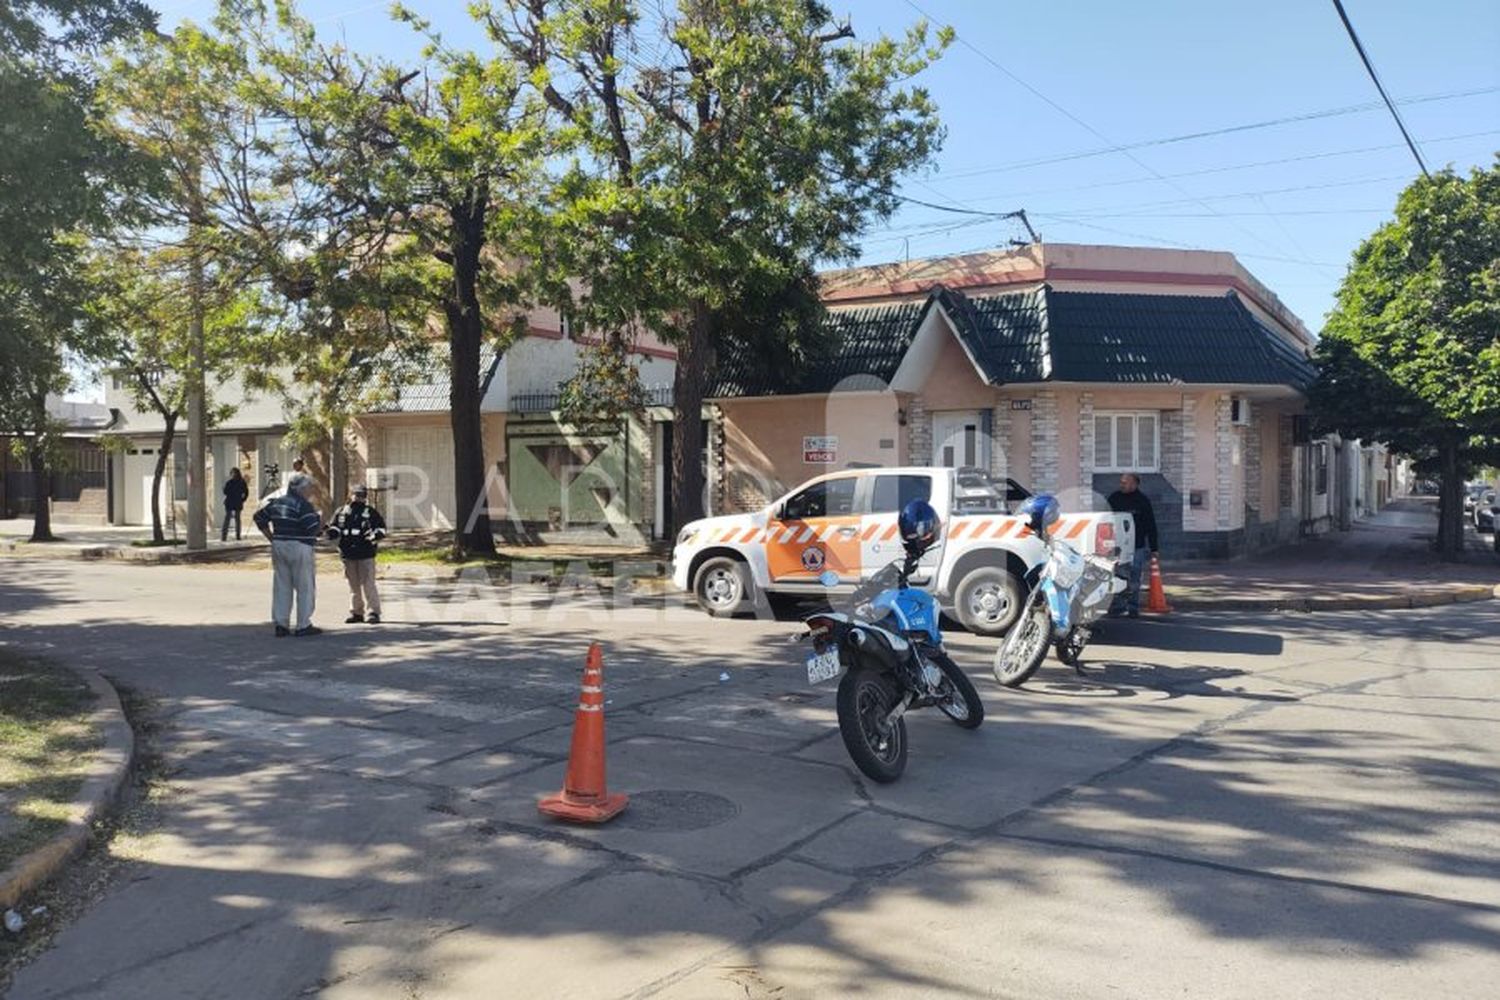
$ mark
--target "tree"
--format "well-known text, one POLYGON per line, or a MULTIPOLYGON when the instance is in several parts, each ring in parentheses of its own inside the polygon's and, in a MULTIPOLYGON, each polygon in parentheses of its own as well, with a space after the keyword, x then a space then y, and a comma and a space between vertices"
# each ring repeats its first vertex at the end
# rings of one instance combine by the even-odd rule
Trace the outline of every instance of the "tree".
POLYGON ((1383 225, 1358 248, 1319 341, 1318 357, 1321 373, 1312 398, 1321 424, 1348 436, 1380 440, 1417 459, 1419 468, 1440 474, 1438 550, 1447 558, 1456 558, 1463 548, 1462 491, 1465 474, 1500 455, 1500 164, 1462 178, 1450 170, 1416 180, 1400 195, 1393 220, 1383 225))
POLYGON ((527 67, 530 85, 564 121, 574 160, 553 187, 556 263, 582 280, 576 296, 558 279, 563 309, 598 330, 628 329, 638 322, 675 344, 673 509, 680 522, 700 516, 704 508, 702 404, 720 349, 747 347, 727 323, 752 298, 768 301, 803 281, 816 261, 850 259, 862 229, 896 209, 895 180, 928 160, 942 139, 935 108, 925 91, 908 83, 948 44, 946 32, 930 43, 923 23, 898 41, 882 36, 864 44, 822 4, 811 0, 680 0, 670 10, 632 0, 506 0, 476 7, 493 38, 527 67))
MULTIPOLYGON (((167 461, 172 452, 179 421, 186 415, 194 382, 200 370, 205 380, 220 381, 239 370, 252 347, 252 339, 267 318, 267 311, 252 289, 209 289, 203 307, 203 335, 201 358, 192 335, 194 304, 189 293, 187 269, 170 250, 148 255, 127 248, 100 246, 93 257, 91 275, 93 293, 87 309, 87 322, 92 329, 90 356, 123 379, 137 407, 158 413, 164 422, 152 478, 151 505, 153 541, 165 542, 160 496, 167 461)), ((231 416, 232 406, 205 407, 205 422, 211 425, 231 416)))
POLYGON ((0 5, 0 153, 0 232, 4 232, 5 252, 0 255, 0 423, 21 442, 37 485, 38 506, 32 539, 50 540, 50 469, 57 429, 47 417, 46 397, 71 387, 63 356, 69 350, 83 295, 78 277, 78 230, 103 224, 109 215, 111 193, 132 176, 133 158, 98 130, 88 55, 102 45, 154 24, 154 13, 137 0, 28 0, 0 5))
POLYGON ((510 235, 527 228, 537 209, 528 187, 545 158, 547 135, 541 104, 527 100, 523 77, 510 59, 484 61, 474 54, 450 50, 418 17, 398 9, 399 17, 430 37, 422 65, 411 69, 351 56, 338 47, 318 44, 310 25, 286 3, 277 5, 281 21, 321 68, 322 77, 304 76, 295 103, 298 130, 318 164, 314 177, 340 204, 349 205, 395 232, 390 252, 403 255, 405 292, 428 313, 440 317, 447 338, 457 515, 455 552, 494 553, 494 540, 488 512, 479 394, 481 346, 488 340, 503 345, 524 320, 528 271, 513 250, 510 235))

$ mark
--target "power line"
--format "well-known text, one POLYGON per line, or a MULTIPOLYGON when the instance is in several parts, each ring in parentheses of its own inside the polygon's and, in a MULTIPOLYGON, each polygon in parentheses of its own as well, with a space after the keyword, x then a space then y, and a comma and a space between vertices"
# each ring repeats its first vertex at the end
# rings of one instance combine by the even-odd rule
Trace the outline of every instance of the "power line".
MULTIPOLYGON (((1014 202, 1039 196, 1070 193, 1155 182, 1153 177, 1136 177, 1056 187, 1026 190, 974 198, 954 198, 925 182, 918 181, 922 186, 947 199, 949 206, 973 207, 988 202, 1014 202)), ((1264 167, 1406 148, 1403 143, 1399 142, 1307 154, 1165 174, 1169 178, 1187 178, 1254 169, 1264 167)), ((1500 134, 1500 128, 1432 138, 1424 141, 1426 146, 1500 134)), ((1277 191, 1259 193, 1281 193, 1277 191)))
MULTIPOLYGON (((1120 144, 1018 76, 988 54, 969 41, 950 24, 949 28, 961 44, 1027 91, 1110 147, 1119 147, 1120 144)), ((1192 199, 1191 193, 1144 162, 1129 149, 1119 148, 1117 152, 1157 179, 1182 195, 1192 199)), ((1225 220, 1248 237, 1273 250, 1279 249, 1259 235, 1233 220, 1225 220)), ((923 17, 932 20, 936 20, 912 0, 905 0, 906 4, 923 17)), ((1199 201, 1201 205, 1211 213, 1215 210, 1205 202, 1199 201)))
POLYGON ((1424 176, 1430 179, 1430 173, 1415 143, 1397 109, 1382 83, 1345 10, 1341 0, 1333 0, 1333 4, 1363 64, 1400 131, 1424 176))
MULTIPOLYGON (((950 180, 1067 162, 1131 150, 1186 142, 1289 124, 1311 121, 1377 110, 1385 105, 1377 101, 1307 112, 1254 122, 1233 125, 1050 156, 970 169, 948 174, 950 180)), ((1400 99, 1397 103, 1411 105, 1500 93, 1500 85, 1480 88, 1400 99)))

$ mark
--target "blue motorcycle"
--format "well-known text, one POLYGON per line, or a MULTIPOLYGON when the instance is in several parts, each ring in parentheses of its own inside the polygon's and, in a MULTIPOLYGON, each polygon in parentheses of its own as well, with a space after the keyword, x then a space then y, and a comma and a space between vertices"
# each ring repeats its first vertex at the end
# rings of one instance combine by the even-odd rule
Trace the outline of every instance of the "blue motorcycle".
POLYGON ((1061 516, 1056 498, 1043 493, 1028 499, 1017 512, 1028 519, 1028 526, 1047 549, 1047 559, 1030 570, 1024 579, 1030 590, 1018 616, 995 655, 992 671, 1000 685, 1018 688, 1041 666, 1050 645, 1055 643, 1058 659, 1082 673, 1081 653, 1091 637, 1093 624, 1107 612, 1115 594, 1126 588, 1113 563, 1097 556, 1082 554, 1049 531, 1061 516))
MULTIPOLYGON (((814 648, 806 661, 809 683, 817 684, 839 678, 837 709, 841 737, 854 763, 865 775, 882 784, 897 780, 905 770, 908 752, 905 712, 934 705, 962 728, 975 729, 983 722, 984 707, 973 684, 946 654, 940 635, 938 607, 931 594, 908 585, 920 557, 936 538, 936 514, 931 515, 932 530, 907 535, 905 510, 902 519, 905 559, 888 564, 854 590, 851 600, 855 612, 822 611, 803 619, 808 631, 797 637, 811 639, 814 648)), ((837 574, 826 572, 819 579, 827 587, 842 583, 837 574)))

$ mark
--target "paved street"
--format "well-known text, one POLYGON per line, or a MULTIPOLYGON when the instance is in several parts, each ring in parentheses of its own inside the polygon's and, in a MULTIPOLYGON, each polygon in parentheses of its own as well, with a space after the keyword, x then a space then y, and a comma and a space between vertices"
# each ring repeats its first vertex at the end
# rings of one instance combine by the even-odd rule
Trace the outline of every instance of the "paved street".
MULTIPOLYGON (((979 731, 964 732, 930 710, 910 717, 911 763, 901 783, 879 787, 859 779, 837 735, 831 690, 808 689, 789 622, 716 622, 676 606, 609 610, 598 593, 491 586, 477 577, 452 585, 388 584, 387 626, 332 626, 322 638, 273 640, 268 623, 269 579, 246 570, 0 561, 0 639, 90 666, 160 701, 172 780, 159 827, 111 890, 14 982, 12 999, 99 998, 779 997, 1463 997, 1489 994, 1500 969, 1500 602, 1422 610, 1312 615, 1197 615, 1111 624, 1090 653, 1096 671, 1081 680, 1051 659, 1026 691, 1002 691, 988 675, 989 644, 952 634, 953 657, 973 672, 990 716, 979 731), (605 644, 611 787, 635 796, 626 814, 602 829, 560 827, 537 816, 534 798, 560 787, 584 649, 591 638, 605 644)), ((342 619, 343 582, 325 574, 319 622, 342 619)))

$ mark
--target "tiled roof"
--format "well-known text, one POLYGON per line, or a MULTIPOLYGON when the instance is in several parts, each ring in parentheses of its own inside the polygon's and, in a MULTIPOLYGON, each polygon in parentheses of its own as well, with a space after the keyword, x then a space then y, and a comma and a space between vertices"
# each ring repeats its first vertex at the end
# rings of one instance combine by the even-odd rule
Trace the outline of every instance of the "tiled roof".
POLYGON ((1285 384, 1304 389, 1314 376, 1310 362, 1257 321, 1234 293, 1218 296, 1162 295, 1049 291, 1047 298, 1047 328, 1054 380, 1098 383, 1285 384))
POLYGON ((872 387, 890 382, 911 344, 928 309, 940 306, 952 320, 957 334, 986 381, 994 385, 1053 381, 1116 384, 1265 384, 1307 389, 1317 374, 1303 352, 1261 324, 1233 292, 1220 296, 1164 295, 1056 291, 1045 285, 1026 292, 971 297, 940 286, 924 301, 827 313, 829 354, 790 380, 745 375, 756 366, 726 364, 709 397, 825 392, 855 376, 864 376, 872 387))
MULTIPOLYGON (((422 366, 420 380, 402 383, 396 401, 381 412, 403 412, 407 413, 445 411, 449 409, 451 381, 448 368, 448 359, 445 351, 433 351, 433 357, 422 366)), ((481 399, 486 392, 498 366, 499 354, 493 345, 486 343, 481 345, 477 376, 481 399)), ((393 360, 393 364, 403 363, 393 360)))
POLYGON ((827 392, 839 385, 845 389, 883 387, 894 375, 914 337, 927 303, 917 301, 874 307, 832 311, 825 315, 825 334, 833 349, 789 376, 777 378, 762 359, 745 356, 720 357, 718 375, 708 393, 709 398, 827 392))

